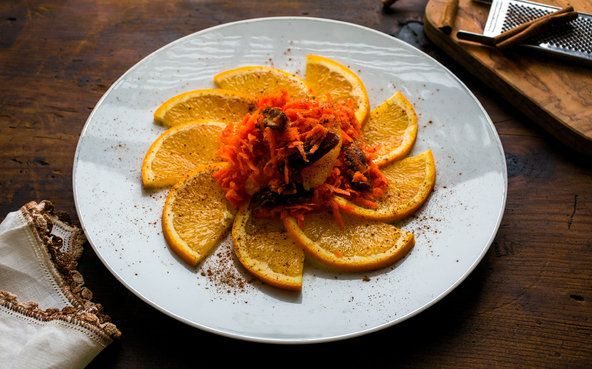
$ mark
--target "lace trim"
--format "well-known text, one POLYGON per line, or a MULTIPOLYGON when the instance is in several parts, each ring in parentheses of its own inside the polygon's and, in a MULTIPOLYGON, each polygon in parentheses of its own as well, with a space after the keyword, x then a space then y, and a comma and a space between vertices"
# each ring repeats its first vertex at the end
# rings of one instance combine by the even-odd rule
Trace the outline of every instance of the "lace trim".
POLYGON ((111 321, 110 317, 104 313, 102 305, 91 301, 93 296, 92 292, 84 286, 84 280, 82 276, 77 270, 77 259, 82 255, 82 246, 86 239, 82 231, 76 226, 72 225, 67 215, 55 212, 53 204, 44 200, 39 203, 29 202, 20 209, 30 225, 33 232, 40 242, 40 244, 45 246, 58 275, 54 275, 54 279, 73 307, 66 307, 61 311, 73 309, 79 313, 94 316, 99 327, 107 326, 111 329, 107 334, 112 337, 119 337, 121 333, 111 321), (69 240, 65 240, 52 232, 55 225, 70 234, 69 240), (65 243, 69 243, 66 247, 65 243))
POLYGON ((83 328, 105 341, 110 342, 111 339, 118 337, 122 334, 113 323, 100 321, 96 314, 86 311, 77 309, 74 307, 65 307, 61 310, 52 308, 44 310, 40 309, 37 303, 33 302, 27 302, 23 303, 19 302, 16 296, 6 291, 0 291, 0 305, 12 311, 22 315, 39 321, 46 322, 54 320, 60 320, 83 328))

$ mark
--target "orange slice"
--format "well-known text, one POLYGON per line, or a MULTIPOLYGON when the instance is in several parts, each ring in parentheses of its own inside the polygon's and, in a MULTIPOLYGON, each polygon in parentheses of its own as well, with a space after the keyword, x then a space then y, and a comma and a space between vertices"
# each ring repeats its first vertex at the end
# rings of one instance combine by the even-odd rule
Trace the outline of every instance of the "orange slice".
POLYGON ((407 158, 384 167, 380 169, 389 182, 386 192, 378 202, 378 209, 371 209, 359 206, 340 196, 334 198, 344 212, 367 219, 389 222, 404 218, 414 213, 427 199, 435 184, 435 163, 431 150, 427 150, 419 155, 407 158))
POLYGON ((362 81, 355 73, 345 66, 331 59, 325 57, 314 55, 308 55, 306 66, 306 83, 314 95, 322 99, 329 93, 334 101, 345 101, 351 98, 355 105, 355 115, 359 122, 363 124, 367 119, 370 108, 368 95, 365 87, 362 81))
POLYGON ((302 285, 302 278, 304 254, 301 248, 288 236, 279 219, 261 219, 252 217, 247 204, 237 213, 232 231, 232 235, 235 253, 242 264, 246 269, 258 278, 269 284, 283 289, 294 290, 300 290, 302 285))
POLYGON ((154 121, 168 127, 200 120, 207 120, 218 121, 226 123, 233 122, 240 122, 246 114, 254 108, 254 102, 249 98, 236 92, 219 89, 204 89, 190 91, 174 96, 162 104, 154 113, 154 121))
POLYGON ((308 96, 308 88, 302 79, 285 71, 270 67, 264 66, 246 66, 218 73, 214 77, 214 81, 217 86, 229 90, 236 91, 251 96, 259 96, 271 94, 284 90, 292 97, 301 98, 308 96))
POLYGON ((151 145, 145 156, 142 167, 142 182, 145 187, 158 187, 172 185, 180 180, 198 165, 220 162, 221 160, 218 154, 219 144, 219 138, 226 124, 217 122, 201 122, 178 125, 162 133, 151 145))
POLYGON ((363 132, 364 142, 371 147, 378 147, 374 163, 381 167, 387 164, 406 156, 412 148, 416 138, 418 129, 417 116, 412 105, 401 92, 396 92, 395 94, 373 110, 370 114, 370 118, 363 128, 363 132))
POLYGON ((186 262, 193 266, 200 262, 222 240, 230 226, 234 217, 234 211, 232 205, 226 202, 224 191, 219 186, 211 174, 227 164, 223 163, 217 163, 198 167, 184 180, 176 184, 168 193, 163 210, 162 223, 164 236, 171 249, 186 262))
POLYGON ((284 218, 284 224, 288 232, 305 251, 320 262, 337 269, 352 271, 366 271, 381 268, 392 264, 407 254, 414 245, 414 237, 412 233, 397 228, 390 224, 360 219, 343 214, 344 228, 340 229, 333 216, 328 212, 307 214, 302 229, 293 217, 284 218))

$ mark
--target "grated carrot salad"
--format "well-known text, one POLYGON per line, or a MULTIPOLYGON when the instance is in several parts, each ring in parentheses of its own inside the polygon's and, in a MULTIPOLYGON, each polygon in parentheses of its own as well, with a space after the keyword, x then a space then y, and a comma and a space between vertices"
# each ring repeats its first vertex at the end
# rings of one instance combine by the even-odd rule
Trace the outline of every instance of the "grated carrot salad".
POLYGON ((226 192, 226 198, 237 207, 252 199, 260 204, 254 208, 254 215, 259 217, 294 216, 302 225, 306 213, 331 208, 337 223, 343 225, 337 204, 333 200, 335 195, 345 196, 351 201, 364 207, 377 208, 376 200, 383 195, 387 186, 387 180, 376 165, 372 161, 375 149, 363 145, 361 126, 354 114, 353 102, 343 103, 334 103, 329 95, 326 102, 319 102, 314 99, 291 99, 285 91, 275 95, 265 96, 258 100, 255 111, 246 115, 240 123, 227 125, 221 136, 220 156, 229 166, 214 173, 215 179, 226 192), (309 165, 331 144, 334 137, 338 137, 342 143, 341 150, 325 182, 306 191, 302 186, 301 170, 309 165))

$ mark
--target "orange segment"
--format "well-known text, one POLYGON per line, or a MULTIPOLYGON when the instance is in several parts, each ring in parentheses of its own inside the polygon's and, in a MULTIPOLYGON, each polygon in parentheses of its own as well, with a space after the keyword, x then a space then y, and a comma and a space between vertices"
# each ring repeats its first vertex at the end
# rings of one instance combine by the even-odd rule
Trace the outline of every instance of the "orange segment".
POLYGON ((435 162, 430 149, 418 155, 396 162, 380 169, 388 180, 387 191, 379 201, 377 209, 370 209, 354 204, 342 197, 336 195, 335 199, 344 212, 367 219, 389 222, 404 218, 414 213, 427 199, 435 184, 435 162))
POLYGON ((279 219, 261 219, 252 217, 248 206, 244 206, 237 214, 233 225, 232 234, 235 253, 242 264, 246 269, 258 278, 269 284, 280 288, 292 290, 300 290, 302 285, 302 278, 304 254, 301 248, 288 236, 279 219))
POLYGON ((158 187, 172 185, 180 180, 198 165, 221 162, 218 152, 220 135, 226 125, 218 122, 201 122, 178 125, 162 133, 153 143, 147 152, 142 165, 142 182, 145 187, 158 187))
POLYGON ((406 156, 412 148, 416 138, 418 126, 416 113, 412 105, 401 92, 396 92, 395 94, 373 110, 370 114, 370 118, 363 128, 363 132, 364 142, 371 147, 378 147, 374 161, 380 167, 406 156))
POLYGON ((252 96, 261 96, 276 93, 282 90, 286 90, 291 97, 302 98, 308 96, 308 88, 302 79, 285 71, 270 67, 264 66, 247 66, 221 72, 215 75, 214 80, 215 84, 220 87, 229 90, 235 91, 252 96))
POLYGON ((346 214, 343 214, 344 228, 340 229, 334 219, 333 215, 327 212, 307 214, 302 229, 294 218, 288 217, 284 219, 284 224, 288 232, 305 250, 309 254, 322 263, 338 269, 352 271, 366 271, 381 268, 392 264, 407 254, 414 245, 414 237, 412 233, 397 228, 390 224, 380 222, 357 219, 346 214))
POLYGON ((184 180, 176 184, 168 193, 163 210, 162 225, 165 239, 173 251, 186 262, 193 266, 202 260, 224 237, 234 218, 233 206, 226 202, 224 193, 211 174, 227 164, 218 163, 198 167, 184 180))
POLYGON ((345 101, 352 98, 356 110, 355 115, 359 122, 363 124, 367 119, 370 107, 367 91, 361 79, 355 73, 345 66, 331 59, 315 55, 308 55, 306 66, 306 83, 312 91, 314 95, 322 99, 329 93, 334 101, 345 101))
POLYGON ((250 111, 254 108, 254 102, 248 97, 232 91, 228 91, 220 89, 205 89, 190 91, 174 96, 162 104, 154 113, 154 121, 168 127, 191 122, 198 120, 207 120, 218 121, 226 123, 233 122, 239 122, 250 111))

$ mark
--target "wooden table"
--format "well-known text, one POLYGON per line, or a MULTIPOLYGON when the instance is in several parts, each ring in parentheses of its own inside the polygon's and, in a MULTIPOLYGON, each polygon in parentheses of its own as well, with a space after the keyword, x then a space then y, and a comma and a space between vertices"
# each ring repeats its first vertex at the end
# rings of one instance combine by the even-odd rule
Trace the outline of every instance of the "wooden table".
POLYGON ((388 13, 382 12, 379 0, 270 1, 261 6, 258 1, 133 1, 113 0, 0 1, 0 218, 31 200, 49 199, 76 219, 71 180, 72 162, 77 141, 85 120, 99 98, 122 73, 152 51, 180 37, 222 23, 261 16, 298 15, 331 18, 361 24, 399 37, 434 56, 461 78, 478 97, 496 125, 506 153, 509 182, 507 207, 498 235, 486 257, 464 283, 442 301, 425 312, 397 326, 367 336, 336 343, 305 346, 276 346, 250 343, 219 337, 184 325, 148 306, 117 282, 88 246, 79 265, 89 287, 124 333, 123 338, 103 351, 89 367, 130 368, 158 367, 163 368, 228 363, 301 363, 308 366, 313 360, 357 366, 382 363, 394 367, 590 367, 592 361, 592 164, 576 156, 499 98, 426 41, 421 25, 425 0, 399 0, 388 13))

